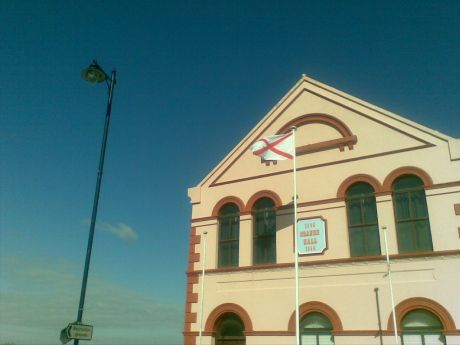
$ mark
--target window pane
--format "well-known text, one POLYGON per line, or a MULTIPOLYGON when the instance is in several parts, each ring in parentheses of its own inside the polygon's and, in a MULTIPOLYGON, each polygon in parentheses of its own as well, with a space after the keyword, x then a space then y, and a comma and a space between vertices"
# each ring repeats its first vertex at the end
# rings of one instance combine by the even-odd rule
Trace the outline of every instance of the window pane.
POLYGON ((349 197, 356 196, 373 194, 374 190, 372 186, 367 183, 363 182, 358 182, 349 187, 346 192, 346 196, 349 197))
POLYGON ((301 344, 304 345, 318 345, 317 342, 317 336, 315 335, 302 335, 301 338, 301 344))
POLYGON ((442 330, 443 326, 441 322, 438 317, 429 311, 422 309, 416 309, 411 311, 405 315, 401 323, 401 325, 404 330, 411 329, 417 329, 421 330, 426 329, 431 329, 431 330, 435 329, 442 330))
POLYGON ((374 226, 369 226, 364 228, 365 233, 366 255, 379 255, 381 254, 380 245, 380 241, 378 227, 377 225, 372 225, 374 226))
POLYGON ((362 203, 363 205, 363 223, 367 224, 376 223, 377 223, 377 215, 375 198, 373 197, 367 197, 369 198, 364 198, 362 203))
POLYGON ((221 244, 219 247, 219 266, 222 267, 228 266, 229 264, 228 260, 229 256, 229 248, 227 244, 221 244))
POLYGON ((421 335, 411 334, 407 334, 403 335, 403 344, 406 345, 423 345, 422 339, 421 335))
POLYGON ((349 230, 350 242, 350 246, 351 256, 364 256, 365 254, 364 239, 363 230, 360 226, 355 228, 350 228, 349 230))
POLYGON ((430 251, 433 249, 432 246, 431 234, 430 230, 429 221, 425 220, 420 221, 414 222, 415 228, 416 229, 417 249, 423 251, 430 251))
POLYGON ((398 190, 411 189, 424 186, 423 182, 419 177, 412 175, 406 175, 399 177, 393 184, 393 190, 398 190))
POLYGON ((227 218, 221 218, 220 223, 220 229, 219 240, 228 240, 230 237, 230 228, 229 219, 227 218))
POLYGON ((397 229, 398 241, 399 251, 402 253, 411 252, 415 250, 413 236, 412 227, 412 222, 402 222, 397 224, 397 229))
POLYGON ((230 220, 232 221, 231 226, 231 233, 230 238, 233 240, 238 240, 239 238, 239 217, 234 217, 230 220))
POLYGON ((427 207, 425 194, 424 190, 420 190, 420 191, 411 192, 410 195, 411 196, 412 216, 414 218, 421 218, 426 217, 428 216, 428 212, 427 207))
POLYGON ((332 335, 328 334, 326 335, 319 335, 319 344, 322 345, 332 345, 334 344, 333 337, 332 335))
POLYGON ((268 198, 262 198, 254 205, 253 216, 254 221, 253 228, 253 263, 255 264, 272 263, 276 261, 276 212, 274 202, 268 198))
POLYGON ((393 197, 395 205, 395 209, 396 217, 397 220, 401 220, 410 218, 409 200, 408 193, 398 193, 393 195, 393 197))
POLYGON ((439 334, 426 334, 424 335, 425 345, 443 345, 445 344, 444 337, 443 335, 439 334))
POLYGON ((237 241, 232 241, 231 246, 231 265, 234 266, 238 266, 239 256, 239 242, 237 241))
POLYGON ((362 224, 361 213, 361 199, 355 199, 351 200, 348 200, 347 205, 348 203, 348 216, 349 224, 350 226, 354 225, 358 225, 362 224))

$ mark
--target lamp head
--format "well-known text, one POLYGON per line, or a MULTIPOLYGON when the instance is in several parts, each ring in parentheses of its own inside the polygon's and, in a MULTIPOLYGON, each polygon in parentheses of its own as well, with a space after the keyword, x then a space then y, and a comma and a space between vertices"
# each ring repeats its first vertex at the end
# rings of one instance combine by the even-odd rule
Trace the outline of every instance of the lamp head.
POLYGON ((92 64, 87 68, 83 70, 81 74, 83 79, 91 83, 100 83, 104 81, 108 78, 106 74, 102 69, 97 63, 95 59, 92 64))

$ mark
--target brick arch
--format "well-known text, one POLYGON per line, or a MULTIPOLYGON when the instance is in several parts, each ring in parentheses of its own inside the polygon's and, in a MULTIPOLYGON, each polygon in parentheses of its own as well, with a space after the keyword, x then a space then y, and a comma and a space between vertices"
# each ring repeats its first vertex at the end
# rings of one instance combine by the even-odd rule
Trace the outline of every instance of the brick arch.
POLYGON ((259 199, 264 198, 270 198, 274 203, 276 208, 282 207, 282 203, 281 199, 278 194, 272 191, 268 190, 263 190, 254 194, 248 201, 245 208, 245 212, 251 212, 252 209, 254 205, 259 199))
MULTIPOLYGON (((318 312, 326 316, 330 321, 332 325, 334 331, 342 331, 343 329, 341 321, 336 311, 332 308, 326 304, 321 302, 316 301, 313 301, 302 304, 299 309, 299 318, 301 319, 306 315, 312 312, 318 312)), ((289 320, 288 327, 288 331, 293 331, 294 333, 296 329, 295 320, 295 310, 289 320)))
POLYGON ((248 314, 245 309, 238 305, 233 303, 227 303, 220 305, 213 310, 209 315, 206 322, 204 331, 211 333, 215 332, 215 328, 218 320, 222 316, 227 313, 231 313, 235 314, 240 318, 244 325, 244 332, 252 332, 253 330, 252 322, 248 314))
MULTIPOLYGON (((423 309, 428 311, 432 313, 437 316, 443 325, 445 331, 456 331, 456 326, 454 320, 448 311, 440 304, 430 299, 421 297, 413 297, 415 298, 410 298, 403 301, 396 306, 396 323, 399 331, 401 328, 401 322, 405 315, 411 311, 418 309, 423 309)), ((393 322, 393 313, 391 313, 387 323, 387 327, 388 331, 394 331, 393 322)))
POLYGON ((241 213, 244 209, 244 202, 239 198, 235 196, 227 196, 217 202, 213 209, 212 213, 212 217, 217 217, 219 214, 220 209, 226 204, 231 203, 236 204, 239 209, 241 213))
POLYGON ((353 135, 350 129, 342 121, 337 118, 330 115, 319 113, 314 113, 312 114, 306 114, 298 117, 292 120, 286 124, 279 130, 278 130, 277 134, 285 133, 290 130, 292 126, 300 127, 312 123, 319 123, 330 126, 335 129, 340 133, 342 137, 352 136, 353 135))
POLYGON ((392 185, 397 178, 403 175, 414 175, 420 178, 423 183, 425 188, 433 186, 433 180, 427 172, 420 168, 412 166, 404 166, 406 167, 401 167, 394 170, 388 174, 383 183, 383 192, 391 192, 392 188, 392 185))
POLYGON ((287 123, 277 131, 277 134, 287 133, 291 128, 293 126, 299 127, 310 124, 317 123, 328 126, 336 130, 340 136, 340 138, 320 142, 297 147, 296 148, 296 154, 300 155, 309 153, 337 148, 342 152, 347 147, 351 150, 357 142, 357 136, 353 134, 346 124, 337 118, 330 115, 319 113, 312 113, 300 116, 287 123))
POLYGON ((344 180, 339 187, 337 191, 337 198, 345 198, 346 192, 349 187, 355 183, 359 182, 363 182, 367 183, 373 187, 375 193, 377 193, 381 192, 382 188, 382 186, 380 182, 374 177, 370 175, 366 174, 357 174, 352 176, 351 176, 344 180))

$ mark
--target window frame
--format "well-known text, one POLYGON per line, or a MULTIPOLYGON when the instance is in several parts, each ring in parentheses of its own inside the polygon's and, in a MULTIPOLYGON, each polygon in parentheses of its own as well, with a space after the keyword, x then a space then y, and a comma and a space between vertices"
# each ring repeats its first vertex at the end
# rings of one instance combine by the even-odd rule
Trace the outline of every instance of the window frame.
POLYGON ((381 255, 381 250, 380 235, 378 219, 377 204, 375 194, 375 190, 372 185, 364 181, 357 181, 348 187, 345 193, 345 198, 347 217, 347 226, 349 243, 350 257, 356 257, 377 256, 381 255), (352 230, 361 229, 362 234, 360 236, 361 240, 363 242, 364 254, 357 254, 354 250, 352 230), (352 224, 351 219, 351 202, 360 200, 360 217, 362 222, 356 224, 352 224), (365 216, 364 200, 371 200, 372 206, 375 211, 374 217, 376 222, 364 222, 365 216), (372 192, 364 193, 357 193, 354 195, 349 195, 350 190, 358 185, 365 185, 369 187, 372 192), (376 232, 376 236, 378 241, 378 250, 371 252, 370 246, 368 238, 371 236, 370 232, 376 232), (372 230, 368 229, 370 227, 375 227, 372 230))
POLYGON ((398 246, 398 253, 404 253, 431 252, 434 250, 429 216, 428 205, 426 197, 425 187, 423 181, 419 176, 411 174, 407 174, 396 177, 392 184, 392 200, 396 234, 398 246), (413 206, 413 195, 418 193, 421 193, 426 212, 426 216, 411 216, 416 212, 413 206), (420 233, 417 229, 416 224, 421 222, 423 221, 426 227, 427 231, 424 235, 428 237, 429 241, 429 248, 417 245, 420 237, 420 233), (402 235, 404 230, 402 228, 403 224, 410 224, 411 240, 411 247, 403 247, 402 235), (402 201, 396 200, 401 196, 406 196, 406 203, 409 214, 409 217, 405 218, 399 218, 398 206, 402 205, 402 201), (415 187, 404 187, 395 189, 396 184, 403 179, 407 179, 409 178, 416 179, 420 184, 415 187))
POLYGON ((235 267, 239 267, 239 246, 240 224, 240 212, 238 206, 233 203, 224 204, 219 211, 218 220, 218 268, 235 267), (224 224, 229 227, 230 237, 222 240, 224 227, 223 229, 224 224), (230 212, 223 214, 226 208, 232 207, 236 208, 234 212, 230 212), (227 253, 226 257, 223 256, 224 250, 225 247, 227 253), (234 261, 234 254, 236 259, 234 261), (224 221, 229 223, 225 224, 224 221), (236 251, 236 255, 235 255, 234 251, 236 251))
POLYGON ((254 204, 251 212, 253 221, 252 224, 252 259, 253 265, 259 265, 276 263, 276 217, 276 204, 270 197, 263 197, 256 201, 254 204), (259 220, 263 223, 267 222, 273 229, 267 233, 263 230, 262 234, 258 234, 258 224, 259 220), (258 250, 257 245, 263 245, 270 242, 273 252, 268 252, 270 249, 270 245, 265 245, 266 252, 263 258, 257 257, 258 250), (269 201, 271 202, 272 206, 258 208, 258 204, 269 201), (258 216, 265 213, 269 213, 267 216, 262 215, 262 219, 258 220, 258 216))

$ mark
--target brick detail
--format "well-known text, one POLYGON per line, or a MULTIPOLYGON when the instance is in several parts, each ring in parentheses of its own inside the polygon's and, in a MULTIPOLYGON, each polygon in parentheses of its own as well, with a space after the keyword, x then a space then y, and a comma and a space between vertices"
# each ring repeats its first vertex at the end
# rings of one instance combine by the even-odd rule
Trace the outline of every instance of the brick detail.
POLYGON ((197 319, 197 314, 195 313, 193 313, 189 312, 191 313, 186 313, 185 316, 185 322, 188 323, 195 323, 197 319))
POLYGON ((201 236, 197 234, 196 227, 191 227, 190 233, 189 252, 187 270, 186 302, 185 310, 184 325, 184 345, 196 345, 196 336, 192 334, 191 330, 192 324, 197 322, 197 313, 192 311, 192 304, 198 302, 198 293, 193 292, 195 287, 199 282, 199 275, 193 274, 194 270, 194 263, 200 261, 200 253, 196 253, 196 245, 200 244, 201 240, 201 236))
POLYGON ((199 262, 200 260, 200 253, 190 253, 189 258, 189 262, 199 262))
POLYGON ((196 345, 196 336, 194 335, 184 335, 184 345, 196 345))
POLYGON ((456 204, 454 204, 454 210, 456 215, 460 215, 460 203, 456 204))

